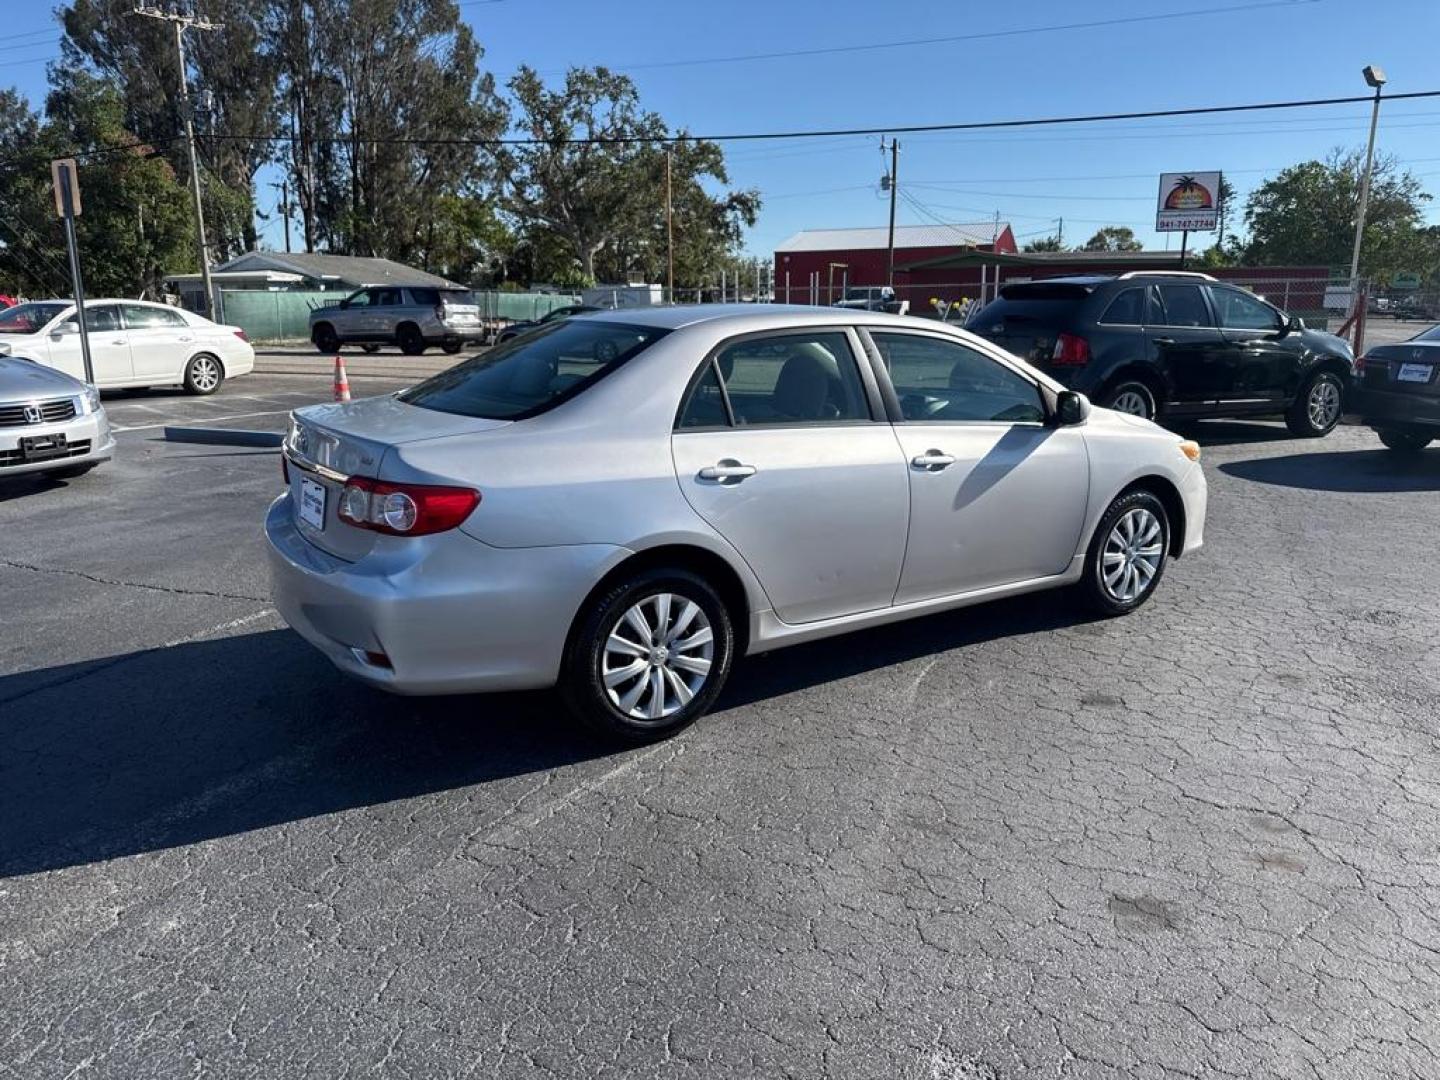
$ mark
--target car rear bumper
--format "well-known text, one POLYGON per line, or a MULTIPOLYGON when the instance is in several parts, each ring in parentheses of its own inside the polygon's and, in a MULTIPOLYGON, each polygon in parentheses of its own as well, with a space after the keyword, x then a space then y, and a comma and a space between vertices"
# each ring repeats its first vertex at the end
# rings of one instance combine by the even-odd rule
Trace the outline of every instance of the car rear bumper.
POLYGON ((105 414, 100 412, 83 415, 60 423, 0 428, 0 476, 18 475, 100 463, 113 458, 115 441, 105 414), (71 453, 37 461, 23 461, 19 460, 21 439, 58 433, 64 434, 71 453))
POLYGON ((1347 410, 1365 424, 1382 427, 1398 424, 1440 426, 1440 396, 1432 396, 1416 393, 1404 393, 1362 388, 1352 390, 1347 410))
POLYGON ((350 564, 309 544, 296 527, 288 494, 272 503, 265 524, 275 605, 288 624, 348 675, 392 692, 418 695, 541 688, 556 683, 570 626, 581 602, 603 575, 630 552, 610 545, 521 548, 493 548, 458 530, 415 539, 383 538, 368 555, 350 564), (387 664, 365 654, 383 654, 387 664))

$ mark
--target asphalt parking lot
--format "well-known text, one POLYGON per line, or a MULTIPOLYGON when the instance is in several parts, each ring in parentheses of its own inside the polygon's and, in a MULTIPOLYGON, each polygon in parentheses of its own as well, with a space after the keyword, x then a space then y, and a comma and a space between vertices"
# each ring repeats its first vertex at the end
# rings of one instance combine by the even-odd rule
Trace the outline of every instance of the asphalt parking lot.
MULTIPOLYGON (((1013 1078, 1018 1077, 1440 1077, 1435 1001, 1440 1000, 1440 577, 1434 570, 1440 447, 1406 463, 1358 428, 1302 443, 1273 423, 1198 424, 1212 492, 1206 550, 1171 566, 1156 600, 1127 620, 1088 622, 1057 595, 1031 596, 745 660, 714 714, 670 743, 619 754, 574 732, 549 694, 426 700, 393 699, 348 682, 275 618, 261 556, 260 516, 281 485, 275 451, 164 443, 163 424, 201 422, 280 430, 287 409, 329 396, 325 377, 255 375, 202 400, 161 392, 106 396, 121 445, 116 462, 75 482, 0 481, 0 1033, 0 1077, 336 1076, 1013 1078)), ((365 378, 355 392, 386 392, 400 382, 365 378)))

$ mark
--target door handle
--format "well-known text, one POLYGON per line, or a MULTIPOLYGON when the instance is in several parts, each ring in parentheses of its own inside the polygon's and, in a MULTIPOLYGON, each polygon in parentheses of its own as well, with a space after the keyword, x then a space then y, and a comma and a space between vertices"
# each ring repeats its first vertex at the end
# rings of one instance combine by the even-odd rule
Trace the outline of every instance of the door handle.
POLYGON ((952 456, 935 449, 930 449, 923 454, 913 457, 911 463, 916 468, 938 471, 943 469, 954 463, 956 459, 952 456))
POLYGON ((1176 344, 1175 339, 1167 337, 1156 337, 1151 339, 1154 344, 1167 346, 1176 344))
POLYGON ((123 346, 129 343, 127 340, 122 338, 123 339, 119 339, 111 341, 110 344, 117 346, 123 346))
POLYGON ((176 339, 178 342, 187 343, 194 340, 193 336, 185 335, 184 336, 180 336, 176 339))
POLYGON ((745 465, 731 459, 725 459, 716 465, 702 468, 698 473, 699 479, 724 481, 729 480, 741 480, 754 475, 757 471, 754 466, 745 465))

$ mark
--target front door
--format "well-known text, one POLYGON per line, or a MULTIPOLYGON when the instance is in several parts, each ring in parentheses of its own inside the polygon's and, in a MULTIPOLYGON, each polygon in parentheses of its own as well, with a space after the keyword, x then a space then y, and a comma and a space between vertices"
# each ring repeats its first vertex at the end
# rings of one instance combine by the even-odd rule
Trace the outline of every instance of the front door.
MULTIPOLYGON (((85 311, 95 382, 100 387, 123 385, 132 380, 133 370, 129 340, 116 304, 87 304, 85 311)), ((49 350, 51 365, 83 381, 85 375, 80 334, 73 332, 50 334, 49 350)), ((65 322, 74 323, 74 315, 65 322)))
POLYGON ((908 466, 911 512, 907 552, 895 603, 901 604, 1049 577, 1068 570, 1079 543, 1088 501, 1088 460, 1080 429, 1047 427, 1040 389, 1029 377, 995 358, 946 336, 875 330, 869 331, 894 384, 904 421, 894 426, 908 466))
POLYGON ((1202 288, 1196 283, 1162 284, 1153 288, 1146 332, 1154 356, 1170 386, 1170 403, 1180 407, 1174 411, 1199 408, 1229 395, 1234 380, 1233 357, 1215 324, 1202 288))
POLYGON ((121 309, 130 344, 134 374, 137 378, 149 378, 161 382, 180 382, 187 362, 195 345, 195 331, 178 312, 164 307, 135 304, 122 304, 121 309))
POLYGON ((909 500, 906 466, 890 425, 876 417, 856 360, 856 337, 842 328, 827 328, 746 336, 721 346, 707 362, 682 408, 672 440, 675 468, 684 495, 696 512, 740 553, 760 581, 777 615, 786 622, 803 623, 883 608, 892 602, 905 552, 909 500))
POLYGON ((1296 391, 1302 360, 1299 342, 1284 336, 1285 318, 1282 313, 1260 299, 1235 287, 1211 286, 1211 293, 1221 332, 1232 355, 1234 378, 1226 401, 1239 408, 1289 401, 1296 391))

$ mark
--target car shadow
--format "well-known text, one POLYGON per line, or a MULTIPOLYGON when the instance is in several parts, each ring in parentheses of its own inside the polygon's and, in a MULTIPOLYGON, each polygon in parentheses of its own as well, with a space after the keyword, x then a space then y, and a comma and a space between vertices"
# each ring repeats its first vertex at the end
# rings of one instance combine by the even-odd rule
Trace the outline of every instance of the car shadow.
POLYGON ((81 478, 72 478, 68 480, 54 477, 45 473, 37 472, 0 478, 0 503, 31 496, 39 495, 66 488, 81 478))
MULTIPOLYGON (((364 686, 340 674, 289 630, 276 630, 171 646, 0 678, 0 877, 40 872, 190 844, 330 813, 498 781, 611 755, 617 749, 579 729, 551 692, 403 699, 364 686)), ((1083 619, 1060 594, 1039 594, 880 628, 742 660, 715 713, 984 640, 1070 626, 1083 619)))
POLYGON ((1440 492, 1440 449, 1428 450, 1415 455, 1405 455, 1382 449, 1342 452, 1297 454, 1224 463, 1218 466, 1221 472, 1240 479, 1280 486, 1320 491, 1356 493, 1440 492))
POLYGON ((1240 445, 1284 441, 1295 439, 1283 423, 1259 421, 1210 420, 1178 422, 1168 426, 1175 432, 1204 446, 1240 445))

